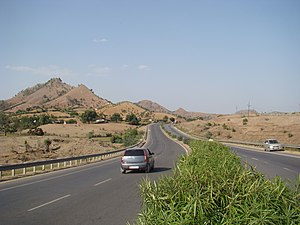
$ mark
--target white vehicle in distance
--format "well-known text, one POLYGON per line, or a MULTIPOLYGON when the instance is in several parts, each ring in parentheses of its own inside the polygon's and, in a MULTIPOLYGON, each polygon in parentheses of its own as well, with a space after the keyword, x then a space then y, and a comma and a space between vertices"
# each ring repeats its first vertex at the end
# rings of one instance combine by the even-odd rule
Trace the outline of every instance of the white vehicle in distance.
POLYGON ((275 139, 267 139, 264 143, 264 150, 267 151, 272 151, 276 150, 281 151, 279 150, 284 150, 283 146, 275 139))

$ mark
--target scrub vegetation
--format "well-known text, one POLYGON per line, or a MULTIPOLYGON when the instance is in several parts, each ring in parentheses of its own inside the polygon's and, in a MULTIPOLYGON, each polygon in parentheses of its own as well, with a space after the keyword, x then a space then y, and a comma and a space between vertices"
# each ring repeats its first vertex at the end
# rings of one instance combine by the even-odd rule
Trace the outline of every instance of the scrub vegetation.
POLYGON ((296 188, 290 188, 278 177, 272 180, 268 180, 260 173, 251 168, 242 165, 239 158, 230 152, 228 148, 220 144, 214 142, 192 141, 189 144, 192 150, 190 154, 181 158, 177 164, 172 176, 167 176, 162 178, 158 181, 150 181, 146 179, 141 185, 141 189, 143 200, 143 209, 135 224, 231 224, 300 224, 300 179, 296 188))

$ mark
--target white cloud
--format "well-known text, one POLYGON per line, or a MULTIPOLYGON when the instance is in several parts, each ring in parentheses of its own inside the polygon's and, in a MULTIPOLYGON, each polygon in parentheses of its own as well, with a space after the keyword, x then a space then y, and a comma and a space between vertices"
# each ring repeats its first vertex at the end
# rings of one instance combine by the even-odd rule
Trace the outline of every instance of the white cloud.
POLYGON ((101 43, 108 42, 108 39, 104 38, 97 38, 93 39, 93 42, 97 43, 101 43))
POLYGON ((127 64, 123 64, 121 68, 124 70, 126 70, 129 66, 127 64))
POLYGON ((6 65, 5 68, 11 71, 19 72, 24 73, 29 73, 34 75, 49 76, 63 76, 72 75, 73 73, 69 70, 55 65, 51 65, 40 67, 21 66, 11 65, 6 65))
POLYGON ((140 70, 150 70, 150 67, 147 65, 139 65, 138 68, 140 70))
POLYGON ((112 69, 110 67, 104 66, 105 67, 101 66, 98 66, 93 64, 88 66, 90 70, 90 73, 100 75, 107 75, 111 73, 112 69))

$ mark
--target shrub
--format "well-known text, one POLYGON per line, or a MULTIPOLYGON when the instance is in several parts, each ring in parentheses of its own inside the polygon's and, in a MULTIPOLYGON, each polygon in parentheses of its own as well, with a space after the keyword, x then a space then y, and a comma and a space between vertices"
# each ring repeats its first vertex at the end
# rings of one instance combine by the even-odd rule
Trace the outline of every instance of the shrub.
POLYGON ((111 121, 115 122, 122 121, 122 118, 120 114, 118 113, 114 113, 111 117, 111 121))
POLYGON ((178 141, 182 141, 183 139, 183 137, 182 136, 178 136, 177 139, 178 141))
POLYGON ((209 130, 205 135, 205 136, 207 139, 211 139, 213 135, 209 130))
POLYGON ((80 117, 82 122, 85 123, 89 123, 96 120, 97 116, 98 116, 95 110, 86 110, 80 117))
POLYGON ((44 141, 46 152, 49 152, 49 148, 52 142, 50 139, 48 139, 44 140, 44 141))
POLYGON ((248 121, 247 117, 246 119, 245 117, 243 120, 243 125, 247 125, 248 121))
POLYGON ((34 129, 30 129, 28 132, 29 135, 43 136, 44 134, 44 130, 43 132, 42 128, 36 128, 34 129))
POLYGON ((189 155, 181 157, 174 171, 172 176, 166 176, 158 181, 151 181, 146 178, 140 187, 143 199, 143 208, 141 213, 138 217, 137 224, 217 224, 300 224, 300 212, 299 189, 294 190, 290 189, 277 177, 273 181, 267 180, 264 176, 253 169, 245 169, 241 164, 239 157, 231 153, 228 148, 218 143, 212 142, 191 141, 190 146, 192 151, 189 155))
POLYGON ((123 141, 122 137, 119 135, 112 135, 111 140, 112 143, 122 143, 123 141))
POLYGON ((94 131, 90 131, 89 133, 88 131, 87 137, 90 139, 94 137, 94 131))
POLYGON ((75 119, 71 119, 65 122, 68 124, 77 124, 77 121, 75 119))
POLYGON ((123 140, 124 146, 129 146, 133 145, 137 143, 139 139, 139 137, 137 129, 128 129, 127 131, 126 129, 124 136, 123 135, 123 140))

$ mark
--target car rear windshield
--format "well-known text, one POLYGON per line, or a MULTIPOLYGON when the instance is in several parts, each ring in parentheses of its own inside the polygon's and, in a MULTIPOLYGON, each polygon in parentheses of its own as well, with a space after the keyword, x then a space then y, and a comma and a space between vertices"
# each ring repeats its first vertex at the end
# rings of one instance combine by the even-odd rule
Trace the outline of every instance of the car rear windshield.
POLYGON ((277 144, 279 142, 276 140, 270 140, 269 143, 272 144, 277 144))
POLYGON ((144 154, 144 150, 142 149, 135 149, 133 150, 129 150, 125 151, 124 157, 125 156, 143 156, 144 154))

